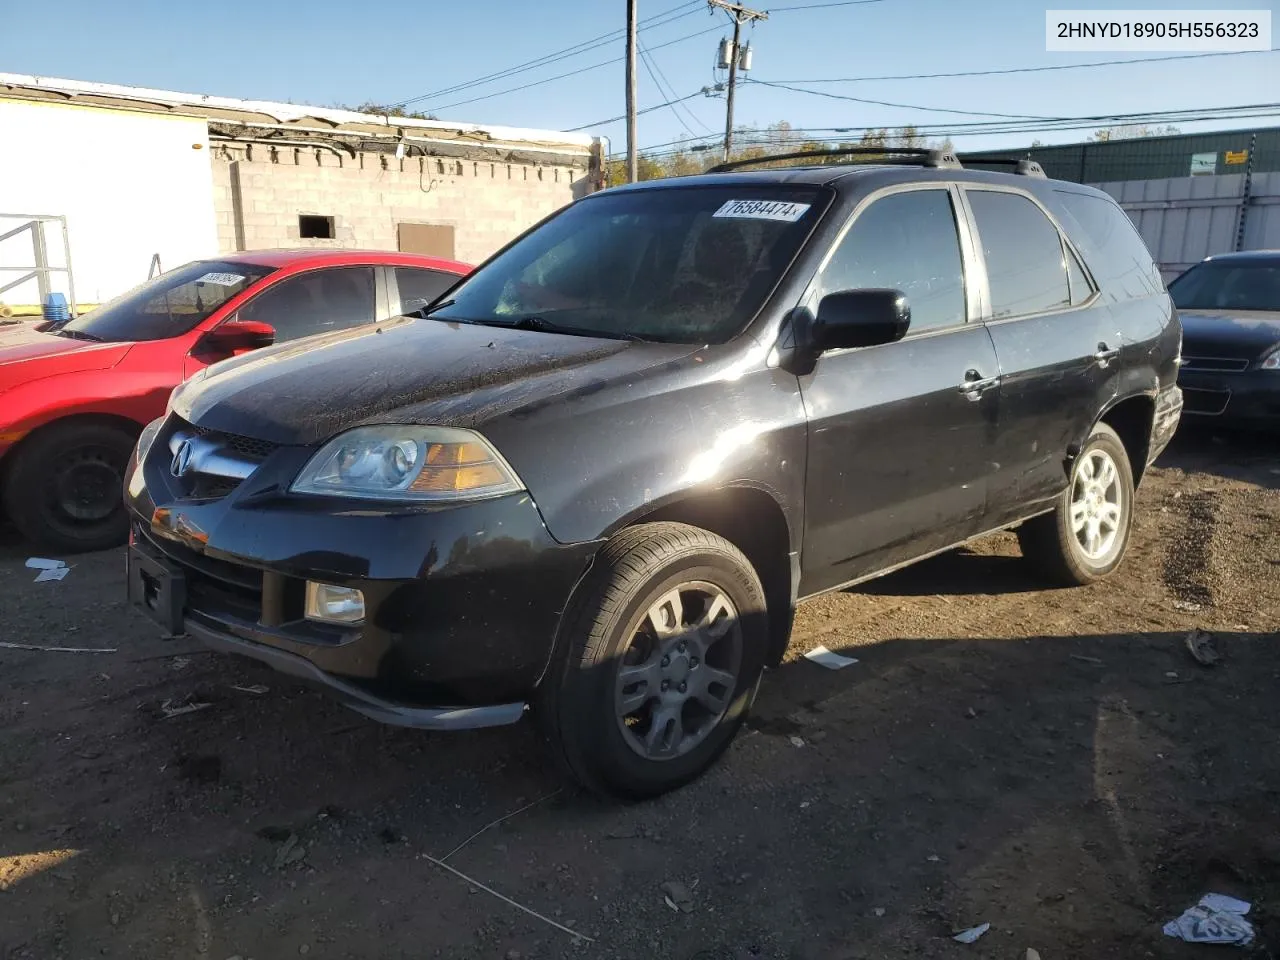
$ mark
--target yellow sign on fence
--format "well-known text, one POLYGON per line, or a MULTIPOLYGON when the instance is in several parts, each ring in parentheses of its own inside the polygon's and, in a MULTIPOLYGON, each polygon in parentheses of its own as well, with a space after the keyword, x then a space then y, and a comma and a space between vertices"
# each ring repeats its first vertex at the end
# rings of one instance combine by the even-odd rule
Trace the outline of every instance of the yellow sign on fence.
POLYGON ((1246 162, 1248 158, 1248 150, 1240 151, 1226 151, 1224 155, 1224 160, 1226 164, 1242 164, 1246 162))

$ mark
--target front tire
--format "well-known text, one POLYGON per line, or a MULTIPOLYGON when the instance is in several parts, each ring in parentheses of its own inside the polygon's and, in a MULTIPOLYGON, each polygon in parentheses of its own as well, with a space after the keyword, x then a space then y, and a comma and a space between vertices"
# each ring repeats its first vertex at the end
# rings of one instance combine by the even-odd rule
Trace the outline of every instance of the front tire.
POLYGON ((128 518, 123 502, 123 478, 137 435, 121 427, 105 423, 69 422, 54 424, 35 434, 9 455, 14 457, 4 489, 4 510, 21 533, 36 546, 56 552, 73 553, 105 549, 125 543, 128 531, 128 518))
POLYGON ((1105 423, 1098 423, 1074 461, 1069 485, 1059 498, 1052 513, 1038 517, 1022 525, 1017 531, 1023 554, 1056 582, 1067 586, 1086 585, 1105 578, 1117 568, 1123 560, 1129 541, 1135 490, 1131 466, 1123 443, 1113 429, 1105 423))
POLYGON ((654 522, 625 530, 601 550, 566 613, 557 658, 539 690, 536 713, 553 750, 572 777, 594 792, 630 800, 654 797, 690 782, 712 765, 732 741, 754 699, 764 664, 768 633, 764 593, 757 574, 740 551, 723 538, 694 526, 654 522))

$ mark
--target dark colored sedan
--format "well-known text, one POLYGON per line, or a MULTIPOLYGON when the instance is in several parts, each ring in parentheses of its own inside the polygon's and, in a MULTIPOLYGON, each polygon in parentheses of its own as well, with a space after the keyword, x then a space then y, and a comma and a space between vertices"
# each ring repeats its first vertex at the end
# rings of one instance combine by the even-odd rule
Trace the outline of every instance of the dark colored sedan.
POLYGON ((1179 384, 1184 394, 1184 412, 1198 419, 1247 428, 1275 429, 1280 423, 1280 251, 1258 251, 1210 257, 1185 272, 1170 284, 1169 291, 1180 313, 1184 336, 1179 384))

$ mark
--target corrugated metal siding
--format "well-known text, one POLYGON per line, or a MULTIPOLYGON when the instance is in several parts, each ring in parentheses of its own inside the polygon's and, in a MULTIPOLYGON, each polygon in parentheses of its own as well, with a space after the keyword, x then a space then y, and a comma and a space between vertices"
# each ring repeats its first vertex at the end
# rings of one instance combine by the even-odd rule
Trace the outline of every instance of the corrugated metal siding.
POLYGON ((1244 175, 1211 176, 1092 183, 1114 197, 1133 220, 1167 281, 1207 256, 1239 250, 1280 249, 1280 173, 1253 174, 1242 242, 1239 234, 1244 175))

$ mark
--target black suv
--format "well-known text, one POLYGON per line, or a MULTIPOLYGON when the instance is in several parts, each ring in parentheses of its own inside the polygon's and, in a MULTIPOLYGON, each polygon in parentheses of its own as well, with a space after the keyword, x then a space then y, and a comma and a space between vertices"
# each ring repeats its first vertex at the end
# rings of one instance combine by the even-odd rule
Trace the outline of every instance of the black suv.
POLYGON ((713 173, 608 190, 571 204, 515 240, 420 315, 263 350, 213 366, 175 391, 168 415, 144 430, 126 486, 133 518, 128 590, 168 630, 322 684, 364 715, 422 729, 511 724, 530 706, 567 770, 591 788, 628 798, 654 795, 694 779, 727 747, 751 706, 764 668, 784 654, 797 601, 855 583, 992 531, 1017 525, 1025 553, 1065 584, 1097 581, 1121 563, 1130 530, 1135 483, 1172 436, 1180 417, 1178 320, 1152 259, 1126 216, 1107 195, 1019 164, 1016 173, 965 170, 953 155, 923 151, 857 163, 713 173))

